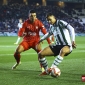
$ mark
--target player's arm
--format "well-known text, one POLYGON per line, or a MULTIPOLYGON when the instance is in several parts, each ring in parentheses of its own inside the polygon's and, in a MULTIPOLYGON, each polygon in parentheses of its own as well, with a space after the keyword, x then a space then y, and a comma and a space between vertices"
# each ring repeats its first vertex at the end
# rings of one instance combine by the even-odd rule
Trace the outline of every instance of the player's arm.
POLYGON ((75 32, 73 27, 69 24, 67 25, 67 29, 68 29, 71 36, 72 44, 73 48, 76 48, 75 39, 75 32))
POLYGON ((51 36, 51 34, 49 32, 47 33, 41 38, 39 42, 41 42, 51 36))
POLYGON ((73 27, 68 23, 62 20, 58 21, 63 24, 62 27, 68 29, 69 33, 71 37, 71 40, 74 41, 75 41, 75 32, 73 27))
POLYGON ((72 45, 73 48, 76 48, 75 39, 75 33, 74 29, 71 25, 66 22, 62 20, 59 21, 62 22, 64 27, 64 28, 68 29, 69 33, 71 37, 72 45))

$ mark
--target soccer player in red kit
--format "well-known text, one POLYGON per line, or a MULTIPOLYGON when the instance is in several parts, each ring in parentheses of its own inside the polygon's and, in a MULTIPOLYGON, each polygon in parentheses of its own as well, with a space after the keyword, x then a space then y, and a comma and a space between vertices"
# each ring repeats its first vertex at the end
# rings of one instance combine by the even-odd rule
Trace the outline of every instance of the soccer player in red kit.
MULTIPOLYGON (((30 48, 34 49, 37 53, 41 51, 42 50, 41 45, 42 44, 36 44, 39 42, 40 38, 39 32, 41 31, 44 35, 45 34, 47 33, 46 29, 40 20, 38 20, 36 14, 35 10, 30 10, 29 13, 29 19, 26 20, 23 24, 22 28, 19 30, 18 35, 18 36, 23 37, 23 40, 16 49, 15 54, 14 52, 14 57, 16 61, 17 62, 13 65, 12 69, 16 69, 16 68, 20 63, 20 56, 21 58, 20 53, 30 49, 30 48)), ((49 45, 51 43, 49 37, 47 40, 49 45)))

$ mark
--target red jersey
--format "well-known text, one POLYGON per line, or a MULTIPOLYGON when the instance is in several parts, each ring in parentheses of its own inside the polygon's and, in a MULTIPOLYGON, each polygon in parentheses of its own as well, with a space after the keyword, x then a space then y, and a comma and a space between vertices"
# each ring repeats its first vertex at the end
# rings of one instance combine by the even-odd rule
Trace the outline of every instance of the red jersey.
MULTIPOLYGON (((22 28, 19 30, 18 35, 18 36, 23 37, 23 40, 26 41, 31 42, 35 40, 38 41, 40 40, 40 34, 39 36, 40 29, 42 33, 45 34, 47 33, 46 29, 40 20, 37 19, 32 23, 28 18, 23 24, 22 28)), ((50 43, 50 39, 46 39, 48 40, 48 43, 50 43)))

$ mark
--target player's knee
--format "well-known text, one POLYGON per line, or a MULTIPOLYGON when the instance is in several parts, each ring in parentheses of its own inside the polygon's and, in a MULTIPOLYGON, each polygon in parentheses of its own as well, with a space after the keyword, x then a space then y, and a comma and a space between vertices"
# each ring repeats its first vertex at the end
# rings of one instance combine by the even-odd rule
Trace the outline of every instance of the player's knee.
POLYGON ((44 57, 43 56, 41 52, 39 52, 38 55, 40 59, 44 57))
POLYGON ((14 55, 15 59, 19 53, 15 52, 14 55))
POLYGON ((61 49, 61 53, 64 54, 66 54, 70 52, 70 48, 68 47, 61 49))
POLYGON ((14 58, 16 55, 16 53, 14 53, 14 58))
POLYGON ((65 54, 66 52, 67 54, 67 50, 61 50, 61 53, 65 54))
POLYGON ((40 51, 38 54, 39 58, 42 58, 40 51))

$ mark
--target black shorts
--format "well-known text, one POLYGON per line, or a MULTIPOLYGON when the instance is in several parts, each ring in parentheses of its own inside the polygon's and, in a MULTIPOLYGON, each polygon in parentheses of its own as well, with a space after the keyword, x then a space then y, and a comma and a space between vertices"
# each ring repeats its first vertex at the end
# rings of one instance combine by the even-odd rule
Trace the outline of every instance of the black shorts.
MULTIPOLYGON (((69 45, 58 45, 54 44, 49 46, 54 54, 54 56, 60 55, 59 54, 61 49, 65 46, 69 46, 70 47, 69 45)), ((71 53, 71 52, 64 55, 66 56, 71 53)))

